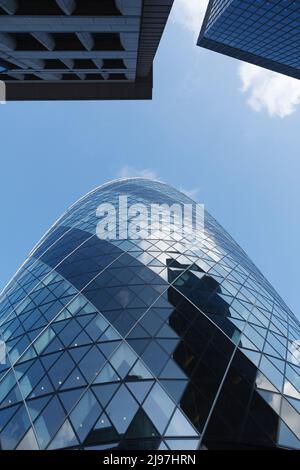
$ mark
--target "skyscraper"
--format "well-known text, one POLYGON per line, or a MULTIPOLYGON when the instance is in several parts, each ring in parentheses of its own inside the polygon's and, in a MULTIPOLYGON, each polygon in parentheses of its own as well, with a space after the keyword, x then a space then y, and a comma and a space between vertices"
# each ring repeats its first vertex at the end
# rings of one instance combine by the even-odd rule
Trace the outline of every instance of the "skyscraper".
POLYGON ((300 75, 300 2, 290 0, 262 1, 253 0, 210 0, 206 15, 198 41, 198 45, 265 68, 299 79, 300 75))
POLYGON ((7 91, 7 100, 66 100, 129 99, 152 99, 152 64, 172 5, 174 0, 4 0, 0 0, 0 79, 6 83, 7 91))
POLYGON ((148 215, 141 210, 141 204, 148 209, 153 204, 192 204, 190 198, 165 184, 140 178, 111 181, 92 191, 69 208, 38 243, 2 294, 0 300, 0 332, 7 349, 7 361, 0 368, 0 441, 1 449, 179 449, 300 448, 300 366, 300 323, 245 253, 209 213, 204 214, 204 234, 193 240, 178 230, 168 231, 166 225, 155 225, 151 237, 147 236, 148 215), (111 225, 107 225, 107 239, 100 239, 98 231, 100 203, 108 211, 119 204, 119 196, 127 197, 128 205, 139 204, 141 238, 120 238, 122 217, 118 217, 118 238, 111 225))

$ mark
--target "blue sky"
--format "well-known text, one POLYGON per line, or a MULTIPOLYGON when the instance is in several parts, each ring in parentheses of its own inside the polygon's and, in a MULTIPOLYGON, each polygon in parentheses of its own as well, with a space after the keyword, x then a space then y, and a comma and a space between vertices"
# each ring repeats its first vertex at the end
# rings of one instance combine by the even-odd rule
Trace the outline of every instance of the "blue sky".
POLYGON ((192 0, 189 7, 181 0, 176 0, 175 9, 169 22, 155 61, 154 101, 128 102, 69 102, 9 103, 0 107, 1 167, 0 203, 1 207, 0 257, 1 261, 0 286, 3 287, 41 236, 69 205, 88 191, 110 179, 121 176, 152 175, 176 187, 192 193, 230 233, 254 261, 296 314, 300 316, 298 293, 299 289, 299 248, 300 232, 299 209, 300 194, 299 119, 300 84, 294 80, 247 66, 243 66, 237 61, 196 47, 195 31, 200 28, 200 18, 193 9, 199 2, 192 0))

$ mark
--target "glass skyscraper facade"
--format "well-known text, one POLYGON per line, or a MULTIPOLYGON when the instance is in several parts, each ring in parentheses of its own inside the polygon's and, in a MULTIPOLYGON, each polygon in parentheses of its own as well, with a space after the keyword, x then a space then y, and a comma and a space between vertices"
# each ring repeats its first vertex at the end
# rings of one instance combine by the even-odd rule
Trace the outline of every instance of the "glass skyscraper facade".
POLYGON ((201 46, 272 70, 299 79, 300 75, 300 1, 286 0, 265 1, 261 0, 210 0, 208 8, 198 43, 201 46))
POLYGON ((76 202, 51 228, 34 249, 2 294, 0 300, 0 332, 7 349, 7 360, 0 368, 0 449, 149 449, 172 450, 234 448, 283 448, 300 449, 300 324, 280 297, 239 246, 208 212, 204 218, 204 235, 195 242, 176 231, 158 230, 150 238, 102 240, 96 236, 97 208, 101 203, 118 204, 119 195, 127 196, 129 204, 191 204, 190 198, 165 184, 140 178, 113 181, 101 186, 76 202))

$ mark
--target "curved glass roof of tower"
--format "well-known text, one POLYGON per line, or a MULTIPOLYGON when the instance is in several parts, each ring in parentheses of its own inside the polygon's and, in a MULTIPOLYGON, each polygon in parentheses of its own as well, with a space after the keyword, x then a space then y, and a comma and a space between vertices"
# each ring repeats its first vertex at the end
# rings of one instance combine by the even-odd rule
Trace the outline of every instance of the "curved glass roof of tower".
POLYGON ((165 184, 140 178, 113 181, 97 188, 75 203, 51 228, 34 249, 2 294, 0 301, 0 323, 2 346, 6 346, 7 356, 0 370, 0 449, 153 449, 167 450, 235 448, 300 448, 300 341, 300 326, 295 316, 244 252, 210 214, 205 213, 204 234, 195 241, 175 230, 155 232, 150 238, 142 229, 142 239, 100 239, 95 232, 99 220, 97 209, 101 203, 118 204, 119 196, 127 196, 129 204, 191 204, 190 198, 165 184))

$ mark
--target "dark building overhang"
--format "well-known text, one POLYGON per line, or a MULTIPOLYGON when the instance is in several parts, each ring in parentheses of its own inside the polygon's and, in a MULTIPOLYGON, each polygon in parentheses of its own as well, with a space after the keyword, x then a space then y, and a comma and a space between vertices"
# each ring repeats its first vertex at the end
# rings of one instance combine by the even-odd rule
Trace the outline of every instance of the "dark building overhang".
POLYGON ((99 3, 95 0, 48 0, 44 3, 33 0, 27 3, 22 0, 0 1, 0 71, 0 79, 6 83, 6 101, 23 100, 108 100, 151 99, 153 82, 153 61, 174 0, 104 0, 99 3))
POLYGON ((133 82, 125 83, 115 83, 87 82, 89 83, 79 82, 76 83, 67 81, 63 83, 60 82, 56 83, 44 81, 39 83, 33 82, 20 82, 22 83, 10 82, 6 82, 6 97, 7 101, 20 101, 59 100, 147 100, 152 98, 152 70, 145 79, 138 79, 133 82))

